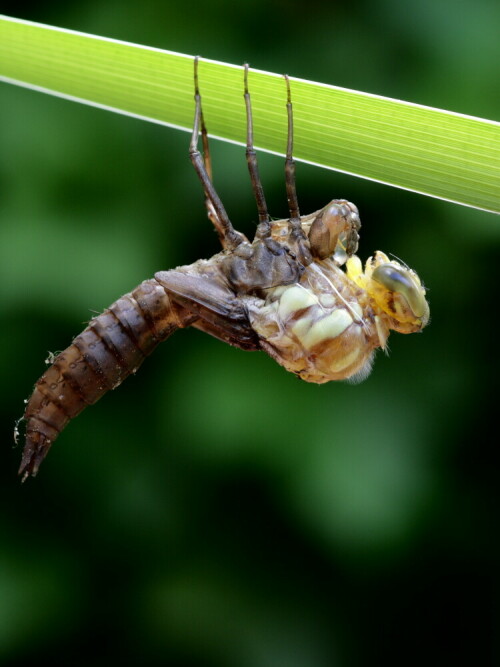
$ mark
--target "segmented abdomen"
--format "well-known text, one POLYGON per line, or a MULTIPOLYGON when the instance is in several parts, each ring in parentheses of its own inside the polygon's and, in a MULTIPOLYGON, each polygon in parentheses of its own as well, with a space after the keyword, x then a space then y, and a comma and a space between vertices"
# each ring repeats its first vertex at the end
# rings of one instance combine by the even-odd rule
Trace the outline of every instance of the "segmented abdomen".
POLYGON ((30 475, 35 475, 50 446, 70 420, 77 416, 86 406, 94 403, 108 391, 116 387, 131 374, 135 372, 144 360, 155 348, 178 328, 190 325, 196 317, 171 300, 167 291, 153 278, 143 282, 132 292, 121 297, 100 315, 92 319, 88 327, 74 339, 71 345, 56 357, 53 363, 36 383, 33 393, 29 400, 23 417, 26 422, 26 439, 19 474, 25 478, 30 475))

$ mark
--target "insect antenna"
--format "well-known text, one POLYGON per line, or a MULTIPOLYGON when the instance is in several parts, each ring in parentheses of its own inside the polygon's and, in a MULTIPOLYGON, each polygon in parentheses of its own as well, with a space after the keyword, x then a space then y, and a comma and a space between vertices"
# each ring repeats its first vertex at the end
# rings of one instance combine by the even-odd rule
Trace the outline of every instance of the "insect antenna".
POLYGON ((393 253, 391 253, 389 252, 388 254, 395 259, 403 266, 407 269, 410 270, 411 270, 407 263, 393 253))

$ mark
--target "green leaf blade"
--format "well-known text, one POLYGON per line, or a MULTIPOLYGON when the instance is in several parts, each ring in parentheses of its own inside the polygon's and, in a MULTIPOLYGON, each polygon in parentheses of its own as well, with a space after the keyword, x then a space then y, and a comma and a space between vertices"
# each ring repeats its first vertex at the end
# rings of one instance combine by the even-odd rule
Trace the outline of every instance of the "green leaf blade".
MULTIPOLYGON (((500 209, 500 127, 499 123, 317 83, 291 78, 294 113, 294 156, 300 160, 431 196, 498 213, 500 209)), ((0 79, 189 131, 193 121, 193 57, 0 16, 0 79)), ((241 144, 245 142, 245 115, 242 68, 212 61, 200 60, 200 81, 205 117, 210 135, 241 144)), ((286 144, 286 90, 282 76, 251 69, 249 81, 253 107, 255 144, 263 150, 283 155, 286 144)))

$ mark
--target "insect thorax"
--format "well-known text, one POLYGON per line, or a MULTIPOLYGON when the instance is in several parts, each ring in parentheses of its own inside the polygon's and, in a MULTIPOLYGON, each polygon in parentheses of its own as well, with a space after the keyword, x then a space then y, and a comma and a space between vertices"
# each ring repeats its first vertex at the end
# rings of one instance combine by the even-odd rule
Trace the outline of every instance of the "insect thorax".
POLYGON ((312 262, 312 258, 307 241, 299 224, 295 230, 290 221, 279 220, 269 224, 269 230, 265 230, 265 226, 260 224, 253 243, 242 243, 229 255, 225 256, 222 261, 222 270, 230 284, 237 294, 254 294, 263 295, 261 291, 280 286, 289 285, 299 281, 307 265, 312 262))
POLYGON ((359 288, 331 259, 313 262, 306 268, 299 281, 292 285, 277 287, 269 290, 264 300, 247 297, 247 307, 251 325, 260 337, 262 347, 285 368, 309 382, 322 383, 332 380, 347 379, 362 380, 370 373, 373 349, 381 345, 371 301, 365 290, 359 288))

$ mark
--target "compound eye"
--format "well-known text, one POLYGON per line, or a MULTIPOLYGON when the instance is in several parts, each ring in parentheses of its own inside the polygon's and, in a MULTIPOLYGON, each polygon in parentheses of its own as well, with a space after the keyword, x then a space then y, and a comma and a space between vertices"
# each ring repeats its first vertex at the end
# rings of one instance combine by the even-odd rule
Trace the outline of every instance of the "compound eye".
POLYGON ((427 306, 423 289, 408 270, 402 268, 398 268, 391 264, 382 264, 374 269, 372 275, 372 279, 384 286, 388 290, 400 294, 405 298, 415 317, 420 318, 424 316, 427 306))

